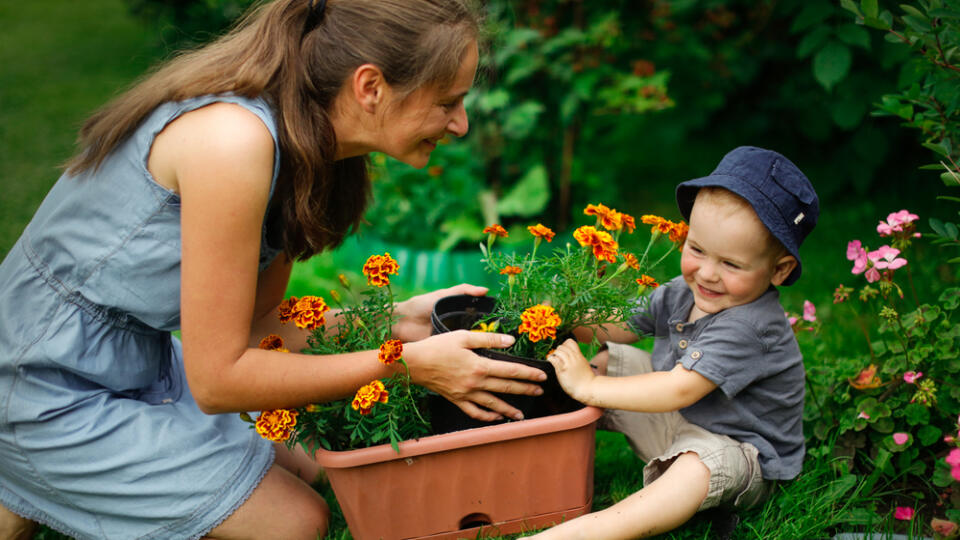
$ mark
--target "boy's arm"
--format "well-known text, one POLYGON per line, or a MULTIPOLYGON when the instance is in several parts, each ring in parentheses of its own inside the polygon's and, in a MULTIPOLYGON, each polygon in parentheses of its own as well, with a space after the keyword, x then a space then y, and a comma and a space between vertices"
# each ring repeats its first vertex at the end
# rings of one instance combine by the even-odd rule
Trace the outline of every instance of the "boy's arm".
POLYGON ((577 327, 572 331, 578 342, 591 343, 595 336, 600 343, 609 342, 628 344, 635 342, 640 338, 626 322, 621 324, 607 324, 596 326, 587 326, 577 327))
POLYGON ((705 377, 678 364, 674 369, 668 372, 656 372, 624 377, 595 376, 575 341, 567 339, 548 359, 555 367, 560 384, 568 394, 580 402, 597 407, 645 412, 664 412, 678 410, 695 403, 715 389, 717 385, 705 377))

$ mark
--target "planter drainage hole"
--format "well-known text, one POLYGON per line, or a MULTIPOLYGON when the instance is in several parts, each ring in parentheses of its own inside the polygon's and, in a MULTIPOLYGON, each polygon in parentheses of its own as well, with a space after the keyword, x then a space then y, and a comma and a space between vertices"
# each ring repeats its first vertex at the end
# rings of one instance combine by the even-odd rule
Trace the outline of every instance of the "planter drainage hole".
POLYGON ((491 525, 492 521, 488 515, 481 513, 473 513, 463 517, 460 521, 460 529, 466 529, 491 525))

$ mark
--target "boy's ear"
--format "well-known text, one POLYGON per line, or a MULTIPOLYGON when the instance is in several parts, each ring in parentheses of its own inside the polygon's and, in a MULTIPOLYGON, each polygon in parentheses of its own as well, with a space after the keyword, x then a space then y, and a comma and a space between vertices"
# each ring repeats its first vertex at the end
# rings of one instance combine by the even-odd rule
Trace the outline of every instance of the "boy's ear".
POLYGON ((776 286, 780 286, 797 266, 797 261, 795 257, 791 255, 784 255, 775 262, 774 271, 771 277, 771 283, 776 286))
POLYGON ((353 95, 357 102, 365 112, 371 113, 375 112, 378 105, 385 99, 386 91, 386 82, 382 72, 377 66, 368 63, 360 66, 355 69, 352 76, 353 95))

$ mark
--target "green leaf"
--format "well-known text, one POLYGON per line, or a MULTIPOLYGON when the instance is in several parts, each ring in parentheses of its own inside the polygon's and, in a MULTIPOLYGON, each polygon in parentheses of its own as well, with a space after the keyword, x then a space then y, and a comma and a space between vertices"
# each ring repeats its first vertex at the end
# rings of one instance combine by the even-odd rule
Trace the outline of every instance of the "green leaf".
POLYGON ((497 210, 500 215, 513 215, 527 217, 536 215, 543 211, 549 200, 550 195, 546 169, 543 164, 539 164, 529 170, 497 204, 497 210))
POLYGON ((544 110, 544 104, 531 100, 522 103, 510 109, 503 126, 503 131, 506 136, 513 139, 524 139, 535 128, 540 115, 544 110))
POLYGON ((478 103, 481 109, 486 112, 502 108, 508 104, 510 100, 510 94, 506 89, 498 88, 489 92, 483 93, 479 99, 478 103))
POLYGON ((908 15, 903 16, 903 20, 907 23, 909 27, 918 32, 923 33, 929 32, 931 30, 931 26, 928 19, 923 18, 923 19, 908 15))
POLYGON ((824 2, 808 2, 796 17, 791 25, 790 30, 791 33, 796 33, 821 23, 826 20, 833 14, 834 10, 830 3, 824 2))
POLYGON ((862 17, 862 14, 856 4, 853 0, 840 0, 841 7, 851 12, 860 17, 862 17))
POLYGON ((815 79, 828 91, 837 83, 843 80, 849 72, 852 59, 850 49, 844 44, 831 40, 822 48, 818 51, 813 60, 813 71, 815 79))
POLYGON ((949 222, 945 223, 946 232, 946 236, 952 240, 956 240, 958 235, 958 227, 954 223, 949 222))
POLYGON ((938 235, 942 237, 946 237, 946 230, 943 224, 939 219, 933 218, 929 218, 928 223, 932 230, 938 235))
POLYGON ((937 301, 946 309, 951 310, 956 309, 959 304, 960 306, 960 288, 953 287, 947 289, 942 292, 937 301))
POLYGON ((951 474, 951 469, 950 465, 946 463, 944 459, 938 459, 935 463, 932 478, 934 485, 941 487, 946 487, 953 484, 954 480, 951 474))
POLYGON ((878 17, 878 0, 861 0, 860 7, 865 17, 878 17))
MULTIPOLYGON (((889 22, 885 21, 882 19, 875 17, 864 17, 864 24, 869 27, 882 30, 890 30, 891 26, 889 22)), ((887 36, 888 39, 891 36, 887 36)))
POLYGON ((905 13, 918 19, 924 21, 929 25, 929 18, 922 12, 915 7, 911 5, 907 4, 900 4, 901 9, 903 9, 905 13))
POLYGON ((917 437, 923 446, 929 446, 938 442, 943 434, 942 430, 932 425, 926 425, 919 429, 917 433, 917 437))
POLYGON ((929 409, 917 403, 909 403, 904 409, 904 417, 909 425, 914 426, 929 423, 930 417, 929 409))
POLYGON ((944 185, 952 187, 960 186, 960 174, 953 171, 949 171, 941 174, 940 178, 944 185))
POLYGON ((859 46, 869 51, 871 43, 869 32, 861 26, 853 24, 847 24, 841 26, 836 29, 836 34, 839 39, 845 43, 852 46, 859 46))
POLYGON ((827 40, 831 34, 829 27, 821 26, 809 32, 802 38, 797 47, 796 52, 797 58, 804 58, 808 56, 823 45, 827 40))

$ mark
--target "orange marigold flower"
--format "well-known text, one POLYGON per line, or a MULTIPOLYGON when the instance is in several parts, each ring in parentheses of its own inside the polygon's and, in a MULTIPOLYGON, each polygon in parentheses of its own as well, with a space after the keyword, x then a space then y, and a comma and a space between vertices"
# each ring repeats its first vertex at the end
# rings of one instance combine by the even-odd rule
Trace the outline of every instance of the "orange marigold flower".
POLYGON ((622 255, 624 261, 627 265, 635 270, 639 270, 639 262, 635 256, 629 253, 624 252, 622 255))
POLYGON ((622 227, 621 214, 615 210, 602 204, 589 204, 584 211, 584 215, 596 215, 601 225, 608 230, 618 230, 622 227))
POLYGON ((669 233, 668 231, 670 241, 682 246, 685 241, 690 227, 684 222, 682 221, 678 223, 670 222, 671 227, 669 233))
POLYGON ((369 285, 380 287, 386 286, 390 284, 389 274, 398 275, 399 267, 397 261, 392 258, 388 252, 383 255, 374 255, 370 256, 364 265, 362 270, 368 281, 369 285))
POLYGON ((281 302, 277 309, 278 309, 278 317, 281 323, 289 322, 292 318, 294 305, 296 304, 298 300, 296 296, 292 296, 281 302))
POLYGON ((641 218, 641 222, 645 224, 652 225, 658 225, 663 222, 668 221, 663 218, 659 216, 653 215, 642 215, 641 218))
POLYGON ((379 348, 378 359, 384 364, 389 365, 401 359, 403 348, 402 342, 398 339, 392 339, 383 343, 379 348))
POLYGON ((284 349, 284 343, 282 337, 275 334, 271 334, 266 337, 262 339, 259 343, 258 348, 266 350, 277 350, 284 349))
POLYGON ((552 307, 539 304, 525 310, 521 315, 521 324, 518 332, 527 334, 531 342, 537 342, 548 337, 556 339, 556 333, 557 327, 561 324, 561 320, 559 316, 552 307))
POLYGON ((648 275, 644 274, 640 277, 636 281, 639 285, 643 287, 655 288, 659 286, 659 283, 652 277, 648 275))
POLYGON ((862 370, 854 377, 848 379, 849 384, 854 388, 860 390, 876 388, 882 385, 882 381, 876 374, 877 370, 877 366, 871 363, 868 367, 862 370))
POLYGON ((630 215, 624 213, 620 213, 620 220, 622 224, 623 228, 627 229, 627 233, 633 233, 636 227, 636 223, 634 217, 630 215))
POLYGON ((322 298, 317 296, 304 296, 298 300, 292 309, 292 319, 297 327, 309 330, 313 330, 325 324, 324 314, 330 309, 322 298))
POLYGON ((356 393, 351 405, 353 409, 358 411, 362 416, 370 413, 373 406, 377 403, 387 403, 389 394, 381 380, 375 380, 370 383, 360 388, 356 393))
POLYGON ((284 442, 292 435, 293 430, 297 423, 298 412, 294 410, 282 409, 275 409, 261 412, 255 423, 255 429, 260 436, 266 439, 277 442, 284 442))
POLYGON ((597 236, 598 232, 596 228, 592 226, 582 226, 574 231, 573 236, 581 246, 592 246, 598 243, 599 241, 597 236))
POLYGON ((615 263, 617 251, 619 247, 617 243, 610 234, 605 231, 598 231, 595 227, 589 226, 580 226, 574 233, 574 237, 581 246, 592 248, 594 256, 600 260, 605 260, 611 263, 615 263))
POLYGON ((516 275, 521 273, 522 269, 516 266, 506 265, 499 273, 502 275, 516 275))
POLYGON ((508 233, 502 226, 498 224, 494 224, 484 228, 482 232, 485 234, 492 234, 496 236, 505 238, 508 237, 508 233))
POLYGON ((551 229, 539 223, 533 226, 528 226, 529 232, 534 236, 538 238, 542 238, 548 242, 551 242, 555 234, 551 229))

